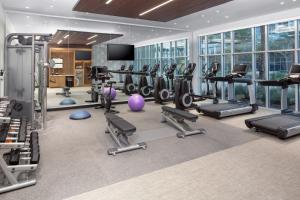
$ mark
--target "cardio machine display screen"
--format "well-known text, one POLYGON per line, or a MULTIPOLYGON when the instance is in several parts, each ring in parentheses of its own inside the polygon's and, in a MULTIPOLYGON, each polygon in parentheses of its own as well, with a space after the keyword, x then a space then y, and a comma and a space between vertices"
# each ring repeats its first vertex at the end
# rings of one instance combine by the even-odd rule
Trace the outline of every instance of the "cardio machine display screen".
POLYGON ((300 74, 300 65, 293 65, 290 70, 290 74, 300 74))
POLYGON ((130 45, 116 44, 108 44, 107 47, 107 59, 110 60, 133 60, 135 59, 134 52, 134 45, 130 45))
POLYGON ((233 71, 235 73, 247 73, 248 70, 248 66, 244 64, 240 64, 242 65, 235 65, 233 71))

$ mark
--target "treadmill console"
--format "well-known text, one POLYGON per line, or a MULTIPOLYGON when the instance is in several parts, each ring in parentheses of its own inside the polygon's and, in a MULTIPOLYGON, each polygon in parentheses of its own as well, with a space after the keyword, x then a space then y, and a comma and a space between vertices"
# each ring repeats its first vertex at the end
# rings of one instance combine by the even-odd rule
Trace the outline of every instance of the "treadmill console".
POLYGON ((231 75, 245 76, 247 74, 249 66, 246 64, 239 64, 235 65, 232 71, 231 75))
POLYGON ((300 78, 300 65, 299 64, 295 64, 291 66, 289 73, 289 78, 300 78))

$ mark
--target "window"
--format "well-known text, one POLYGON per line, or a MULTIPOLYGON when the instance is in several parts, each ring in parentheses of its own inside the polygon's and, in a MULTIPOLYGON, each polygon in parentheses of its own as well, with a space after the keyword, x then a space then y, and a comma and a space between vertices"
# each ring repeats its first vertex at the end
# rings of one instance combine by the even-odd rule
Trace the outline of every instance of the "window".
MULTIPOLYGON (((288 52, 273 52, 269 53, 269 79, 272 80, 278 80, 287 76, 289 70, 291 65, 294 63, 294 52, 290 51, 286 51, 288 52)), ((270 99, 270 107, 272 108, 276 108, 280 109, 281 101, 281 90, 276 87, 269 87, 270 99)), ((295 91, 294 86, 290 86, 288 92, 288 104, 291 109, 294 109, 295 101, 295 91)))
POLYGON ((221 34, 213 34, 215 35, 211 35, 207 36, 208 43, 207 47, 208 45, 208 54, 210 55, 221 54, 221 48, 222 44, 221 39, 221 34))
POLYGON ((234 52, 236 53, 247 52, 251 52, 252 50, 252 33, 251 28, 246 28, 248 29, 243 29, 235 31, 234 32, 234 52))
POLYGON ((290 49, 294 49, 295 47, 295 22, 293 21, 287 21, 289 22, 285 22, 274 24, 272 24, 268 26, 268 36, 269 50, 277 50, 290 49))
POLYGON ((278 80, 286 76, 288 73, 290 67, 294 62, 294 52, 290 51, 285 51, 287 52, 270 52, 269 55, 269 79, 272 80, 278 80))
POLYGON ((228 32, 224 33, 224 53, 231 53, 232 43, 231 32, 228 32))
MULTIPOLYGON (((287 76, 290 66, 295 62, 300 63, 300 19, 271 24, 268 24, 256 27, 252 27, 204 36, 199 37, 199 50, 200 64, 207 62, 208 67, 213 62, 220 62, 223 72, 222 76, 230 73, 231 69, 234 64, 248 64, 250 67, 246 77, 256 80, 278 80, 287 76), (299 57, 295 61, 295 54, 299 57)), ((281 100, 281 90, 277 87, 268 87, 262 86, 256 82, 255 85, 255 91, 257 104, 261 106, 269 106, 272 108, 280 108, 281 100)), ((235 92, 237 100, 248 100, 248 91, 246 85, 235 83, 235 92)), ((295 102, 295 96, 296 86, 289 86, 288 95, 288 105, 290 109, 294 109, 296 104, 300 105, 299 102, 295 102)), ((225 83, 221 85, 221 91, 225 91, 224 97, 227 98, 228 85, 225 83)), ((205 91, 206 85, 202 83, 201 85, 205 91)))
POLYGON ((162 58, 170 58, 170 53, 171 47, 170 46, 170 42, 166 42, 168 43, 162 43, 162 58))
POLYGON ((255 74, 255 78, 258 80, 264 80, 266 79, 265 74, 265 53, 256 53, 255 56, 255 63, 256 67, 255 74))
POLYGON ((187 40, 180 40, 176 42, 176 57, 183 57, 187 56, 187 40))
POLYGON ((231 55, 225 55, 224 58, 224 75, 226 75, 230 74, 232 70, 231 67, 232 66, 231 59, 231 55))
POLYGON ((255 51, 264 51, 265 49, 265 26, 259 26, 261 27, 256 27, 255 30, 255 51))
POLYGON ((206 44, 207 46, 206 37, 205 36, 201 36, 200 39, 199 49, 200 55, 205 55, 206 53, 206 44))

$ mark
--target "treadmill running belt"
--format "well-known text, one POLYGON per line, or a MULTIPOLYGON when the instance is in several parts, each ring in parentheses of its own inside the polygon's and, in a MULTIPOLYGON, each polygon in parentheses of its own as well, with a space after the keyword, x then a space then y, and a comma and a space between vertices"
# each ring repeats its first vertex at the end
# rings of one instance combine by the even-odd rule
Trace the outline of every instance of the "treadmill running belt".
POLYGON ((215 112, 219 112, 227 110, 237 109, 238 108, 242 108, 248 106, 246 107, 250 106, 246 104, 233 104, 227 103, 224 103, 220 104, 213 104, 202 106, 200 106, 200 110, 202 111, 215 112))
POLYGON ((298 125, 299 127, 300 125, 300 117, 295 116, 291 115, 278 115, 268 118, 262 119, 257 121, 253 121, 252 124, 255 126, 262 127, 260 128, 268 129, 273 131, 277 131, 280 128, 285 128, 285 129, 293 127, 298 125))

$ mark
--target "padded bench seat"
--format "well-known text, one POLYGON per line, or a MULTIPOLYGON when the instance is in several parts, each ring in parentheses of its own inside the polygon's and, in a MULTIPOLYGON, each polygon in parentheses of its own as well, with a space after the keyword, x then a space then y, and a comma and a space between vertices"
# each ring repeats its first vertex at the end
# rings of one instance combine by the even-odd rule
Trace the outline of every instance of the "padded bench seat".
POLYGON ((166 112, 170 113, 174 115, 176 115, 185 119, 189 121, 194 122, 198 119, 198 116, 190 113, 186 111, 175 108, 173 108, 166 106, 162 106, 162 110, 166 112))
POLYGON ((122 133, 132 133, 136 131, 136 127, 131 124, 127 121, 120 117, 116 115, 111 113, 107 113, 106 116, 107 121, 112 124, 115 128, 119 129, 122 133))

